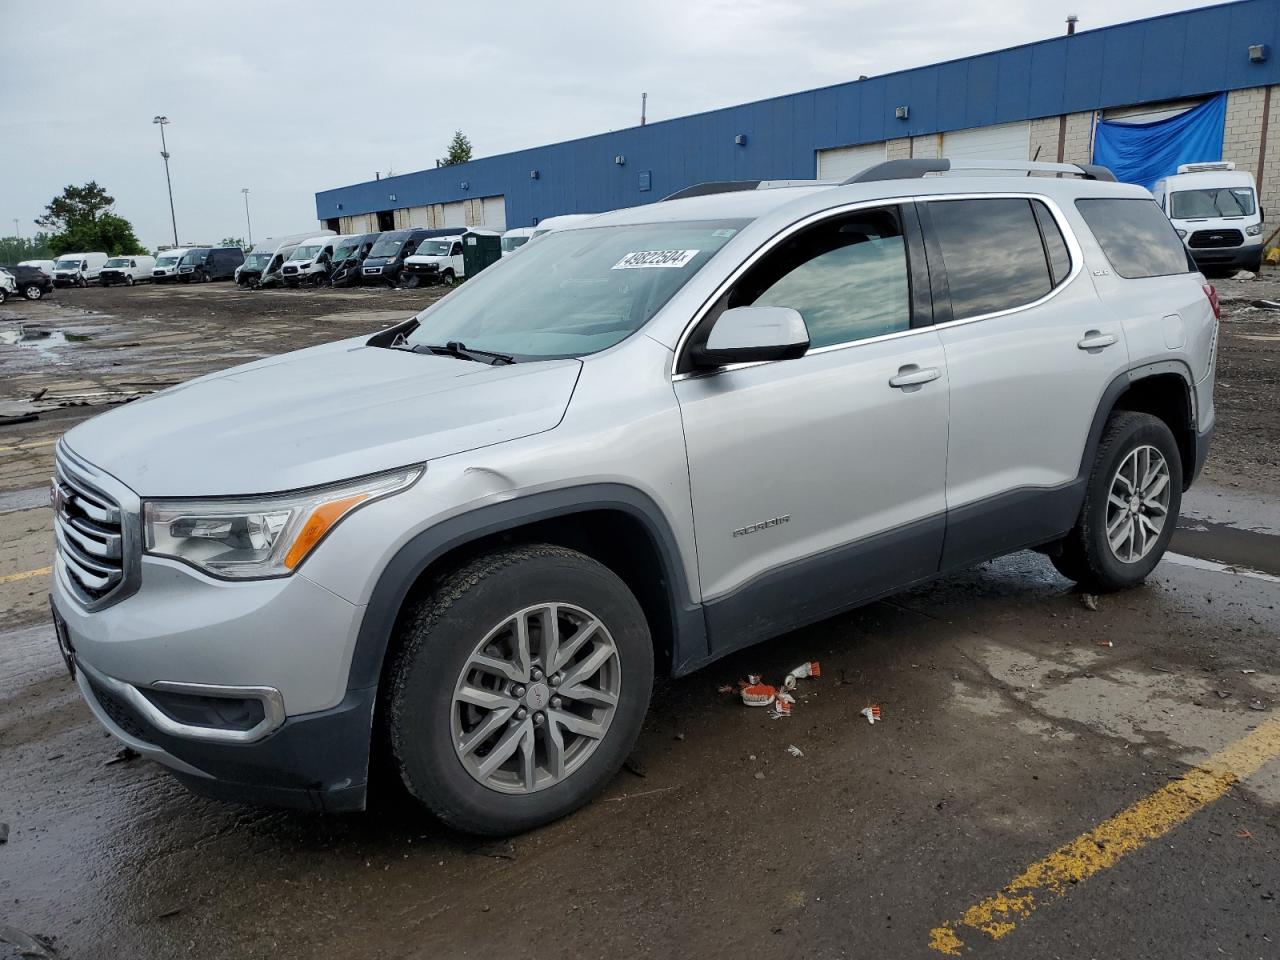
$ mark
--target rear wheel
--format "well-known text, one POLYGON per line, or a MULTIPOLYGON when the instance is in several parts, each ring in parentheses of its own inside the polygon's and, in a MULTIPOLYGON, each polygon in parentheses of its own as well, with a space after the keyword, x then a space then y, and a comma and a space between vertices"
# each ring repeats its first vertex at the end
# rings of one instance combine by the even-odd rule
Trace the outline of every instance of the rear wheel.
POLYGON ((1062 553, 1052 558, 1056 568, 1064 575, 1089 589, 1116 590, 1141 584, 1160 561, 1176 528, 1182 489, 1182 469, 1180 453, 1170 428, 1155 416, 1123 410, 1111 416, 1103 432, 1088 483, 1085 500, 1077 524, 1064 540, 1062 553))
POLYGON ((592 798, 617 771, 634 745, 648 705, 653 673, 652 645, 644 615, 633 595, 612 571, 582 554, 555 546, 534 544, 483 555, 444 580, 408 619, 394 666, 386 714, 392 752, 408 790, 447 823, 470 832, 497 835, 519 832, 564 816, 592 798))
POLYGON ((33 301, 41 299, 45 293, 39 284, 28 284, 23 289, 23 296, 28 300, 33 301))

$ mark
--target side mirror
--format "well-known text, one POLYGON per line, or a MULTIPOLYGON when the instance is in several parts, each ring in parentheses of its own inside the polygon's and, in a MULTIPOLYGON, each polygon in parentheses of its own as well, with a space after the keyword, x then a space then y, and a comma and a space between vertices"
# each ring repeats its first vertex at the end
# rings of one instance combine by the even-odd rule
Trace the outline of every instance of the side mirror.
POLYGON ((809 347, 810 340, 806 325, 800 313, 790 307, 746 306, 728 309, 716 320, 704 345, 694 348, 691 357, 695 365, 702 368, 711 368, 729 364, 793 359, 803 356, 809 347))

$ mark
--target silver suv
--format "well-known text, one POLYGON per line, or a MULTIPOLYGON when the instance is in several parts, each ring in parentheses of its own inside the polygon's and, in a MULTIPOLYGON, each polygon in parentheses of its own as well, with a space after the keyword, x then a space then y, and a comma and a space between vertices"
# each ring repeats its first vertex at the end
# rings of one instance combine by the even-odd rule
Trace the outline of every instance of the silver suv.
POLYGON ((339 811, 365 807, 371 756, 387 755, 410 793, 451 825, 481 833, 514 833, 568 813, 603 788, 630 752, 645 715, 655 670, 682 676, 734 650, 997 555, 1032 547, 1089 590, 1139 585, 1169 544, 1183 491, 1203 464, 1214 419, 1215 298, 1150 195, 1095 168, 1035 163, 983 177, 938 160, 888 162, 841 184, 707 184, 655 204, 602 215, 545 236, 406 322, 377 334, 275 357, 201 378, 75 427, 57 446, 55 619, 65 658, 92 710, 113 734, 205 794, 339 811))

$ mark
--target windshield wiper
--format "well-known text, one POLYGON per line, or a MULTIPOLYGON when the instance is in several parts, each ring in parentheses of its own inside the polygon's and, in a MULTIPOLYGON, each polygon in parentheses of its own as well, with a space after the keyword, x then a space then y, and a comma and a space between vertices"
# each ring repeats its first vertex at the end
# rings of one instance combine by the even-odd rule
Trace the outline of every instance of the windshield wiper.
POLYGON ((431 344, 412 344, 400 335, 389 346, 390 348, 437 355, 450 356, 460 359, 485 363, 491 365, 508 365, 516 362, 513 356, 485 350, 469 348, 459 341, 449 341, 443 345, 431 344))

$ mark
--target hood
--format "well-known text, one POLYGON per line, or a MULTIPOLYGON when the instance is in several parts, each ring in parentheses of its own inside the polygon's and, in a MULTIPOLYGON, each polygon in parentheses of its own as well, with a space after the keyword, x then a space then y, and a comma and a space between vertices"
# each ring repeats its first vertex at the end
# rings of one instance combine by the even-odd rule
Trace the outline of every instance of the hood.
POLYGON ((102 414, 66 433, 65 441, 76 454, 113 475, 143 497, 250 495, 277 492, 347 479, 524 437, 554 428, 563 416, 582 365, 575 359, 500 366, 367 346, 362 338, 302 350, 209 375, 102 414))
POLYGON ((439 265, 445 260, 451 258, 440 255, 413 255, 405 259, 405 264, 430 265, 439 265))

